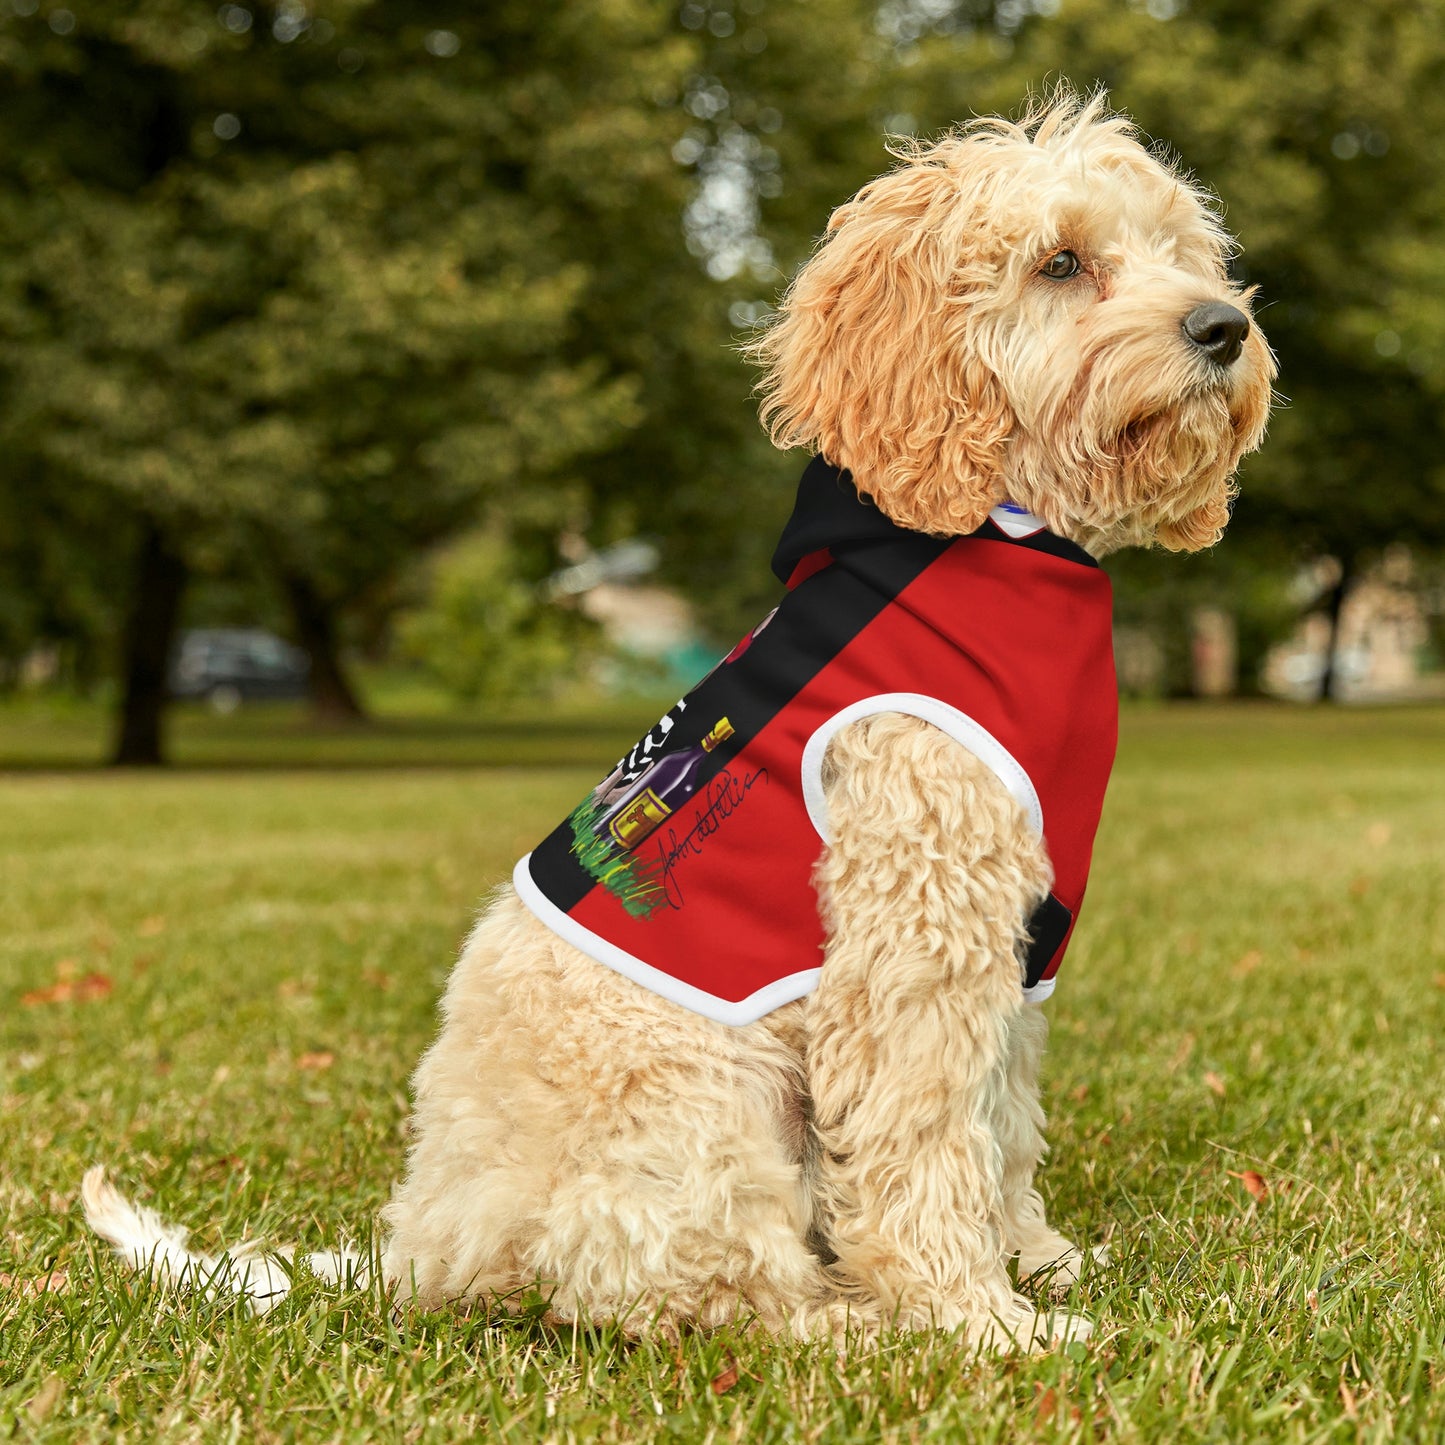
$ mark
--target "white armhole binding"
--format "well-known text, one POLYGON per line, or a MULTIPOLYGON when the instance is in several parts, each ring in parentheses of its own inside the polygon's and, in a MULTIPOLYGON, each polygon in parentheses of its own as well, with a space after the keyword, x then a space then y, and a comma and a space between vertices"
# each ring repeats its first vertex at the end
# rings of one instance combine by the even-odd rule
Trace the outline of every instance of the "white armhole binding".
POLYGON ((829 718, 812 734, 804 748, 801 767, 803 797, 811 822, 824 842, 831 840, 821 771, 829 742, 840 729, 863 718, 886 712, 896 712, 918 718, 933 725, 974 754, 991 769, 1024 810, 1034 831, 1042 837, 1043 815, 1037 793, 1025 769, 987 729, 959 709, 930 696, 913 693, 889 693, 862 699, 829 718))
MULTIPOLYGON (((828 744, 839 730, 851 723, 882 712, 897 712, 926 721, 968 749, 993 771, 1023 809, 1036 834, 1043 835, 1043 815, 1038 795, 1025 769, 987 729, 963 712, 933 697, 910 693, 880 694, 854 703, 827 720, 810 737, 804 749, 802 763, 802 787, 806 808, 816 831, 826 843, 831 837, 821 771, 828 744)), ((1041 1004, 1054 990, 1054 980, 1048 979, 1022 991, 1027 1002, 1041 1004)))

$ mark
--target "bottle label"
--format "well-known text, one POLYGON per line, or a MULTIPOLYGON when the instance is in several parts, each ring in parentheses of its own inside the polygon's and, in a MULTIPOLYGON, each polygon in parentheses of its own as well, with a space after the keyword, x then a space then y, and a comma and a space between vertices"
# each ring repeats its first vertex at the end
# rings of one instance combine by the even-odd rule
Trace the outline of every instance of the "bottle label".
POLYGON ((609 829, 615 841, 624 849, 630 849, 669 816, 672 811, 650 788, 645 788, 609 821, 609 829))

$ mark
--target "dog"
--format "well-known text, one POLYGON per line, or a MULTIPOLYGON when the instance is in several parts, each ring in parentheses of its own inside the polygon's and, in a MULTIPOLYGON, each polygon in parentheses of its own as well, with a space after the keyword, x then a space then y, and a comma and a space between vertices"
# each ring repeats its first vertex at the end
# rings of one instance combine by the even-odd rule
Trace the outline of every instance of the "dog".
MULTIPOLYGON (((1085 1255, 1049 1225, 1034 1178, 1045 1148, 1037 1079, 1047 1028, 1040 1008, 1077 914, 1115 737, 1107 585, 1097 559, 1127 544, 1196 551, 1222 536, 1240 459, 1263 440, 1276 366, 1228 265, 1232 247, 1213 202, 1105 103, 1060 89, 1016 120, 977 119, 931 143, 903 143, 895 166, 839 208, 750 352, 762 368, 762 416, 776 445, 815 452, 779 556, 788 599, 644 738, 494 898, 471 934, 444 994, 440 1034, 418 1066, 407 1172, 385 1211, 384 1277, 396 1296, 426 1306, 471 1299, 506 1302, 540 1286, 556 1320, 605 1319, 660 1337, 740 1321, 776 1334, 844 1341, 893 1329, 958 1328, 974 1348, 1039 1348, 1088 1335, 1087 1318, 1040 1309, 1009 1277, 1076 1280, 1085 1255)), ((83 1191, 89 1222, 131 1260, 183 1278, 188 1269, 268 1303, 285 1288, 270 1265, 199 1260, 154 1215, 131 1208, 96 1169, 83 1191)))

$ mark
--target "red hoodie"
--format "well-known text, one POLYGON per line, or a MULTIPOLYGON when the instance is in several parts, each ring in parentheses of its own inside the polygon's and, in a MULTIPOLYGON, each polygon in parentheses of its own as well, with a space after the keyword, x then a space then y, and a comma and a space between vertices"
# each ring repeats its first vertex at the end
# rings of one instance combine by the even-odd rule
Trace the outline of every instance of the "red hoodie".
POLYGON ((542 921, 590 956, 679 1004, 724 1023, 743 1025, 815 989, 823 964, 824 935, 811 875, 829 833, 820 771, 829 738, 846 723, 886 710, 921 717, 961 743, 993 770, 1044 837, 1056 876, 1052 893, 1026 923, 1030 942, 1019 966, 1026 998, 1049 995, 1085 891, 1091 851, 1117 740, 1109 580, 1088 554, 1015 506, 999 507, 978 533, 955 539, 932 538, 899 528, 855 490, 850 476, 818 458, 808 467, 772 566, 789 589, 782 603, 656 725, 559 827, 515 867, 516 892, 542 921))

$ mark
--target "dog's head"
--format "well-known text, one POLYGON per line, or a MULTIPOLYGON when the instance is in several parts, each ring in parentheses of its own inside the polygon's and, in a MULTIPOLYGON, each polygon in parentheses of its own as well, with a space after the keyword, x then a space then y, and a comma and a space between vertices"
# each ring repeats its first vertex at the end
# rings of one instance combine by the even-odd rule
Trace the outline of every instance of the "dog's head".
POLYGON ((935 535, 970 533, 1005 496, 1038 514, 1053 529, 1103 551, 1132 542, 1194 550, 1216 542, 1226 523, 1236 464, 1263 438, 1274 371, 1273 356, 1249 313, 1249 298, 1226 275, 1231 243, 1207 197, 1138 141, 1129 122, 1108 112, 1102 95, 1086 101, 1060 91, 1018 123, 981 119, 931 145, 910 144, 897 168, 869 184, 832 216, 826 237, 793 281, 774 321, 750 349, 764 367, 763 416, 779 446, 810 446, 852 472, 858 485, 897 523, 935 535))

